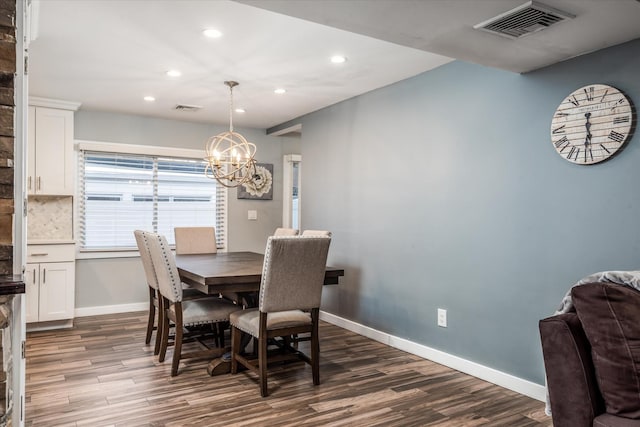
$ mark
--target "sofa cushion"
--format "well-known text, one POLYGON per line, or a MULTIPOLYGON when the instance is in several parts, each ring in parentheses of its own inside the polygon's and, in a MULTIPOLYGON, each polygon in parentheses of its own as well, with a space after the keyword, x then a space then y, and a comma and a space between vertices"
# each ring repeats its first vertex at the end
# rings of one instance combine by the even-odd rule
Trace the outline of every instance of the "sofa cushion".
POLYGON ((591 355, 591 348, 576 312, 571 312, 553 316, 540 321, 539 325, 547 382, 548 395, 554 423, 557 427, 568 426, 591 426, 595 416, 604 412, 604 402, 598 389, 596 377, 591 355))
POLYGON ((634 419, 625 418, 606 413, 596 417, 593 422, 593 427, 640 427, 640 420, 634 419))
POLYGON ((592 348, 592 354, 598 385, 603 396, 607 413, 633 419, 640 419, 640 292, 630 287, 615 284, 601 283, 593 283, 572 288, 572 297, 579 318, 592 348))

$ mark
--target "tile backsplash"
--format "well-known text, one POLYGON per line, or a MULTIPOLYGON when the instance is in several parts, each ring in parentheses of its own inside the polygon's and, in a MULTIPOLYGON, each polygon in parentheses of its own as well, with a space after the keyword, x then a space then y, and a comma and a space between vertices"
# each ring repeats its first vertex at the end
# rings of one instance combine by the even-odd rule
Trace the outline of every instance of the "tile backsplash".
POLYGON ((28 204, 27 240, 69 240, 73 239, 73 197, 69 196, 29 196, 28 204))

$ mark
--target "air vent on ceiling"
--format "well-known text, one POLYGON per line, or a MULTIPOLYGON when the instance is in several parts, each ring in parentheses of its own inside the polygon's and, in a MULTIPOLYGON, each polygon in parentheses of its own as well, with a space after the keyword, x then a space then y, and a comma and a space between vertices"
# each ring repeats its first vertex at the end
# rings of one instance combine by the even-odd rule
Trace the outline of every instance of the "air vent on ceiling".
POLYGON ((174 107, 175 110, 180 111, 191 112, 195 112, 203 108, 202 106, 195 105, 179 104, 174 107))
POLYGON ((517 38, 540 31, 550 26, 568 19, 573 19, 575 15, 556 9, 533 0, 532 0, 520 6, 474 26, 473 28, 482 30, 510 38, 517 38))

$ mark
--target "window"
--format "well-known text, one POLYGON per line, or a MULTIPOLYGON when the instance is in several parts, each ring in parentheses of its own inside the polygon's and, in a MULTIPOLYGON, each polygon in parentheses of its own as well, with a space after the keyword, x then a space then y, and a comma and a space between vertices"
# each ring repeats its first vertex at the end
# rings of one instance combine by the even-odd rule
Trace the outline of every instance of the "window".
POLYGON ((284 160, 283 187, 284 191, 283 198, 283 226, 291 228, 300 229, 300 220, 301 216, 300 207, 300 181, 301 155, 289 154, 284 156, 284 160))
POLYGON ((177 226, 215 226, 218 248, 225 248, 226 191, 214 181, 204 176, 205 162, 199 159, 174 158, 163 156, 101 152, 81 149, 79 159, 80 188, 79 223, 80 250, 132 250, 137 247, 133 233, 135 229, 149 230, 165 235, 170 244, 174 243, 173 228, 177 226))

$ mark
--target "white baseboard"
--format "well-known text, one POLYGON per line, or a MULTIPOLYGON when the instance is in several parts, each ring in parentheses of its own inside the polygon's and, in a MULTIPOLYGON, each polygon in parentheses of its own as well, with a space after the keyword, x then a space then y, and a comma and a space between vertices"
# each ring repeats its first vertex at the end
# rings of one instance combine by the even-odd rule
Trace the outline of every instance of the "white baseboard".
POLYGON ((99 315, 120 313, 142 311, 148 310, 149 306, 149 302, 143 302, 141 303, 134 303, 115 305, 103 306, 99 306, 76 308, 74 312, 76 317, 82 317, 99 315))
POLYGON ((30 332, 45 331, 61 329, 68 329, 73 327, 73 319, 63 319, 63 320, 40 322, 28 323, 26 325, 26 332, 30 332))
POLYGON ((417 343, 385 333, 327 312, 320 311, 320 319, 387 345, 432 361, 473 376, 527 396, 543 402, 546 400, 546 390, 544 386, 497 370, 417 343))

